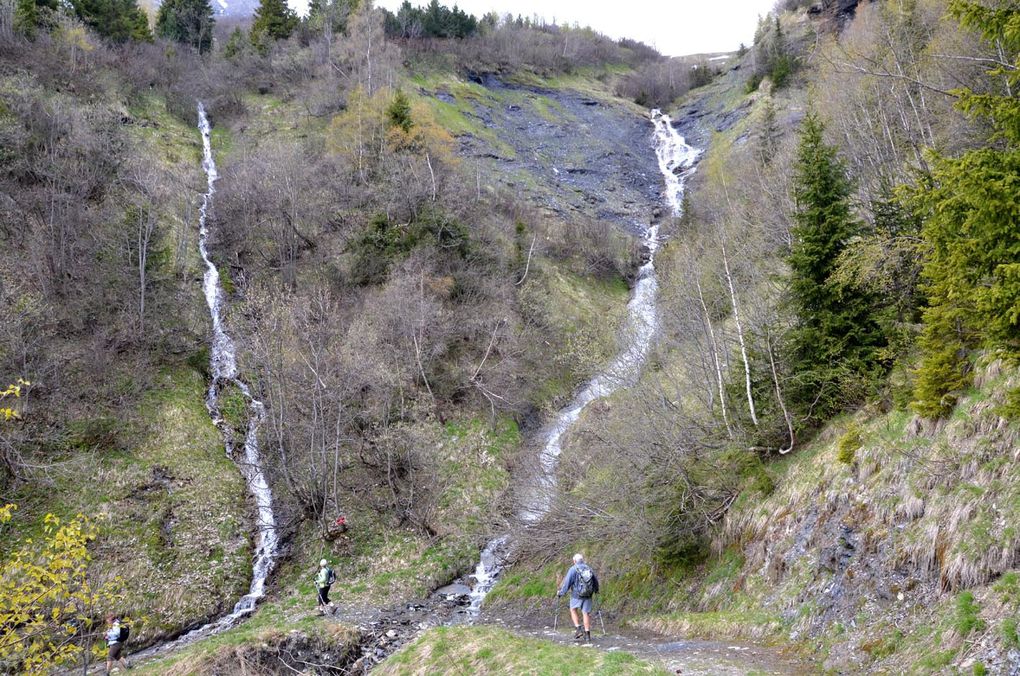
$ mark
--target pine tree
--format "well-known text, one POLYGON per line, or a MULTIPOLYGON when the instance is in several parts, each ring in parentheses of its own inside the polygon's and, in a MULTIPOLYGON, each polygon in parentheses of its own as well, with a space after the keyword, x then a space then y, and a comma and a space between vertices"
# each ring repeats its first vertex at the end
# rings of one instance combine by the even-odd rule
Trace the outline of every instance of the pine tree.
POLYGON ((791 270, 790 295, 798 319, 792 341, 792 366, 798 374, 798 387, 791 397, 822 419, 860 398, 862 385, 876 365, 876 349, 882 344, 882 335, 872 314, 873 301, 866 292, 840 286, 831 279, 841 253, 850 239, 860 231, 860 224, 852 217, 849 201, 851 187, 845 166, 833 147, 823 141, 823 123, 811 112, 802 127, 795 177, 795 241, 788 259, 791 270))
POLYGON ((212 32, 215 21, 212 7, 209 0, 164 0, 160 7, 156 22, 156 32, 162 37, 193 46, 201 53, 208 52, 212 46, 212 32))
POLYGON ((949 413, 970 380, 969 353, 978 347, 1020 353, 1020 152, 1020 101, 1015 94, 1020 85, 1020 3, 1012 2, 991 6, 966 0, 953 0, 949 10, 964 26, 975 30, 997 47, 998 53, 1010 55, 988 73, 1005 82, 1005 93, 978 93, 968 90, 958 91, 960 109, 989 120, 1000 143, 965 153, 957 158, 933 157, 931 179, 913 192, 914 206, 924 217, 922 232, 928 251, 922 272, 928 304, 923 316, 922 359, 915 387, 915 409, 924 416, 937 417, 949 413))
POLYGON ((346 33, 348 18, 357 6, 357 0, 310 0, 308 13, 304 21, 310 29, 317 32, 329 30, 333 33, 346 33))
POLYGON ((255 18, 250 34, 252 44, 261 51, 266 51, 269 41, 288 39, 299 22, 297 15, 290 9, 285 0, 260 0, 260 4, 255 13, 255 18))
POLYGON ((39 12, 35 0, 17 0, 14 12, 13 24, 15 30, 30 39, 34 39, 40 21, 39 12))
POLYGON ((780 130, 777 121, 775 106, 771 97, 766 100, 761 123, 758 131, 757 146, 759 163, 763 166, 769 164, 778 150, 780 130))
POLYGON ((243 52, 245 45, 245 36, 240 27, 235 27, 228 39, 224 47, 223 54, 225 58, 232 59, 243 52))
POLYGON ((70 0, 76 15, 99 35, 113 42, 120 43, 130 40, 151 41, 152 36, 145 13, 140 9, 134 0, 70 0))
POLYGON ((388 126, 399 128, 405 133, 409 133, 413 125, 413 121, 411 117, 411 107, 409 101, 403 91, 398 89, 392 101, 387 109, 388 126))

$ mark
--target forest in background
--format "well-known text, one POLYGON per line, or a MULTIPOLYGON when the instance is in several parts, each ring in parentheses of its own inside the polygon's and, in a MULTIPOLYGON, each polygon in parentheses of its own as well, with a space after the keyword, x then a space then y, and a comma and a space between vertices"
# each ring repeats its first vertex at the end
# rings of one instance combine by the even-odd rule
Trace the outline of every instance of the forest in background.
MULTIPOLYGON (((51 510, 70 520, 81 508, 123 499, 141 483, 158 487, 169 460, 155 449, 143 473, 123 474, 154 409, 169 397, 193 397, 200 410, 207 321, 195 285, 195 197, 201 176, 191 140, 196 98, 207 102, 226 156, 216 211, 215 256, 234 302, 229 320, 244 343, 243 366, 256 380, 270 412, 266 428, 272 476, 295 532, 312 533, 338 511, 364 510, 378 529, 407 529, 429 542, 468 535, 457 556, 466 558, 494 525, 490 516, 465 535, 447 525, 494 504, 525 456, 518 438, 481 504, 450 506, 453 484, 436 459, 450 425, 479 419, 495 438, 525 434, 614 352, 614 336, 565 327, 552 280, 560 270, 603 285, 631 277, 641 257, 630 238, 595 218, 556 223, 503 191, 486 189, 458 154, 456 131, 413 80, 444 72, 469 81, 485 74, 536 85, 582 76, 645 107, 695 99, 708 89, 727 107, 750 101, 740 135, 715 132, 661 260, 662 334, 644 381, 586 418, 564 454, 561 504, 543 525, 524 536, 522 556, 540 569, 554 556, 586 542, 609 541, 607 561, 642 560, 660 577, 708 560, 733 505, 769 498, 779 480, 773 466, 808 445, 832 421, 861 409, 948 418, 986 361, 1013 359, 1017 336, 1017 65, 1020 8, 1013 2, 872 2, 840 15, 838 3, 787 2, 762 20, 753 45, 723 74, 699 60, 665 59, 640 43, 512 17, 472 17, 437 4, 388 13, 350 2, 316 3, 301 20, 279 0, 263 0, 251 25, 217 25, 206 1, 167 1, 150 21, 133 2, 73 3, 68 7, 18 0, 0 6, 3 66, 3 258, 0 373, 29 381, 2 430, 3 496, 22 505, 21 536, 51 510), (270 97, 294 122, 290 132, 259 137, 259 97, 270 97), (83 471, 115 492, 54 502, 83 471)), ((228 602, 247 557, 242 494, 234 478, 234 500, 216 508, 229 516, 201 545, 221 548, 222 565, 205 573, 213 595, 149 636, 172 633, 228 602)), ((994 537, 1009 554, 977 576, 947 579, 949 590, 990 582, 1015 566, 1016 538, 1000 529, 994 537)), ((209 514, 152 513, 144 501, 136 508, 155 529, 182 519, 198 531, 209 514)), ((115 560, 140 546, 105 533, 95 561, 115 560)), ((851 427, 841 436, 841 463, 853 467, 865 431, 851 427)), ((1010 389, 998 413, 1010 421, 1020 398, 1010 389)), ((232 473, 225 462, 205 474, 232 473)))

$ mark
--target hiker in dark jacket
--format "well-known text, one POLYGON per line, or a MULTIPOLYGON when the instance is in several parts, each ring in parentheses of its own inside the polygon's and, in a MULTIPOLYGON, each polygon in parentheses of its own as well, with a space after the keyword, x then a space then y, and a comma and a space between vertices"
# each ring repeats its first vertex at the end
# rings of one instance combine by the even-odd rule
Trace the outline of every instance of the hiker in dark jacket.
POLYGON ((579 553, 573 556, 574 565, 569 569, 561 587, 556 596, 561 597, 569 591, 571 595, 569 606, 572 621, 575 627, 575 640, 579 640, 583 637, 586 642, 590 642, 591 638, 590 630, 591 624, 592 598, 599 590, 598 580, 593 570, 585 564, 583 556, 579 553), (578 608, 583 616, 583 634, 581 624, 578 617, 578 608))

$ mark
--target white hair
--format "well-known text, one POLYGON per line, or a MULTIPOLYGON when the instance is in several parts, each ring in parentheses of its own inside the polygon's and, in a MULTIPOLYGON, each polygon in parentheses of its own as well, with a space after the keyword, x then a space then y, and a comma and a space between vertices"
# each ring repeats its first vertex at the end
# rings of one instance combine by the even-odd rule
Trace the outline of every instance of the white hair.
POLYGON ((320 562, 320 567, 325 567, 329 564, 328 563, 326 559, 322 559, 320 562))
POLYGON ((584 558, 582 554, 578 553, 576 553, 573 557, 573 561, 575 564, 580 563, 584 561, 584 558))

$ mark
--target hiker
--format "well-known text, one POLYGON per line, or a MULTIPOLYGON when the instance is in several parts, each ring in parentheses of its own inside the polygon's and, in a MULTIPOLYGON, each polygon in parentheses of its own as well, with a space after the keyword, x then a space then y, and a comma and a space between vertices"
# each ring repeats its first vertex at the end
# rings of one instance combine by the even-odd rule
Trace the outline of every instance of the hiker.
POLYGON ((131 665, 127 661, 126 656, 123 652, 129 633, 129 627, 125 624, 121 624, 120 618, 114 614, 109 614, 106 619, 108 628, 105 635, 105 639, 108 645, 108 656, 106 662, 106 674, 110 674, 115 662, 119 661, 124 669, 131 669, 131 665))
POLYGON ((317 608, 324 613, 335 606, 328 597, 331 585, 335 582, 336 578, 334 571, 329 567, 326 559, 321 559, 319 566, 319 570, 315 580, 317 591, 317 608))
POLYGON ((570 591, 571 595, 569 606, 571 616, 575 629, 575 640, 579 640, 583 637, 586 642, 591 642, 591 629, 592 598, 599 590, 598 580, 593 570, 585 563, 582 554, 576 553, 573 558, 574 565, 570 568, 557 594, 557 598, 561 597, 570 591), (583 629, 578 617, 578 608, 583 616, 583 629))

